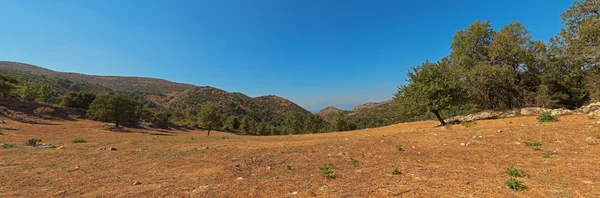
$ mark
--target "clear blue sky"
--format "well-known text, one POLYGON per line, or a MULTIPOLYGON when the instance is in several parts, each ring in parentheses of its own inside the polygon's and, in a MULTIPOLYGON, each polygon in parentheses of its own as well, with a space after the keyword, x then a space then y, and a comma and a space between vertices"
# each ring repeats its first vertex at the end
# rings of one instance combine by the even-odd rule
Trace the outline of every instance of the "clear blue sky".
POLYGON ((568 0, 509 0, 492 2, 471 0, 376 1, 328 0, 164 0, 160 1, 148 0, 60 0, 0 0, 0 60, 21 61, 55 70, 89 74, 155 77, 197 85, 206 85, 254 96, 273 94, 287 98, 312 111, 331 105, 347 109, 355 105, 367 102, 388 100, 404 81, 406 72, 410 66, 418 65, 426 60, 437 60, 450 53, 449 47, 453 34, 479 19, 490 20, 496 30, 512 21, 519 21, 528 27, 535 39, 546 41, 561 29, 560 16, 573 2, 568 0))

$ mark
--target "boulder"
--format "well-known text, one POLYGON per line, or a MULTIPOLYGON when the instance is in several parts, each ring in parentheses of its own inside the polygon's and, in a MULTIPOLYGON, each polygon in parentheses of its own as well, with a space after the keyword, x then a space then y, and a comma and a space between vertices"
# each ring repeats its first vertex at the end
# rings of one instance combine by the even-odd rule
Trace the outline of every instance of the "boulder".
POLYGON ((554 116, 559 116, 571 114, 574 112, 572 110, 564 109, 560 108, 562 109, 554 109, 550 111, 551 115, 554 116))
POLYGON ((36 138, 32 138, 30 139, 29 139, 25 142, 25 146, 31 146, 35 147, 36 145, 37 140, 36 138))
POLYGON ((551 111, 551 110, 543 108, 537 107, 526 107, 528 108, 524 108, 520 109, 520 115, 538 115, 538 114, 551 111))
POLYGON ((592 103, 588 105, 581 107, 579 110, 584 113, 589 113, 595 111, 600 110, 600 102, 595 102, 597 103, 592 103))

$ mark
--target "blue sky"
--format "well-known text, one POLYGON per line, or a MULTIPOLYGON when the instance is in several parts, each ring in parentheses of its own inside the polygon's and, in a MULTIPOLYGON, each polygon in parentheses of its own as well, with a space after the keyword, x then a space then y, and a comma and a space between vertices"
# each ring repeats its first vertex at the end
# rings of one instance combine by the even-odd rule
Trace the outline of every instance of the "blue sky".
POLYGON ((254 96, 273 94, 287 98, 312 111, 331 105, 346 109, 367 102, 388 100, 403 82, 408 68, 428 60, 437 60, 449 54, 451 39, 455 32, 478 20, 490 20, 496 30, 512 21, 519 21, 531 31, 534 39, 546 41, 561 29, 560 14, 573 3, 568 0, 509 0, 492 2, 469 0, 456 1, 438 0, 409 1, 297 0, 174 0, 170 1, 138 0, 63 0, 59 1, 41 0, 0 0, 0 60, 20 61, 59 71, 101 75, 139 76, 160 78, 197 85, 206 85, 254 96))

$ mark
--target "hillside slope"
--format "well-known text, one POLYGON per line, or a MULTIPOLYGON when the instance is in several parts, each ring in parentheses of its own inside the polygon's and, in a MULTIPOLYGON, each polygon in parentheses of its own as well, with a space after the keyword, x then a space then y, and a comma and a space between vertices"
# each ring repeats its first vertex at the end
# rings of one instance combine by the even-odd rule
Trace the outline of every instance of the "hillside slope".
POLYGON ((17 70, 15 71, 27 72, 31 74, 67 79, 74 82, 81 83, 85 83, 102 86, 113 90, 124 91, 133 91, 157 93, 163 93, 183 90, 195 87, 195 86, 187 84, 173 82, 161 79, 142 77, 105 76, 88 75, 84 74, 62 72, 58 72, 30 64, 6 61, 0 61, 0 69, 17 70))
POLYGON ((180 130, 158 131, 150 129, 136 128, 127 133, 118 133, 102 129, 101 123, 87 120, 73 121, 44 121, 48 124, 32 124, 9 120, 2 126, 11 129, 3 131, 0 142, 6 145, 0 148, 0 171, 0 196, 5 197, 47 197, 53 195, 61 197, 310 197, 314 194, 318 197, 600 197, 598 189, 600 161, 598 157, 600 139, 595 137, 600 125, 583 115, 560 116, 559 122, 538 124, 534 116, 529 116, 495 120, 484 120, 468 128, 457 124, 451 128, 434 127, 440 123, 432 121, 398 124, 380 128, 348 132, 260 137, 234 135, 214 131, 209 138, 204 130, 180 130), (507 189, 505 183, 511 176, 502 173, 512 164, 530 176, 516 178, 529 188, 523 191, 507 189), (43 144, 52 144, 62 148, 48 149, 21 146, 27 139, 33 137, 41 139, 43 144), (324 178, 319 168, 326 163, 334 178, 324 178), (524 141, 543 143, 538 149, 525 146, 524 141), (84 138, 86 143, 71 143, 72 138, 84 138), (399 174, 389 174, 393 168, 398 168, 399 174), (404 151, 398 151, 398 145, 404 146, 404 151), (113 147, 115 151, 98 150, 113 147), (138 180, 140 185, 131 185, 138 180))

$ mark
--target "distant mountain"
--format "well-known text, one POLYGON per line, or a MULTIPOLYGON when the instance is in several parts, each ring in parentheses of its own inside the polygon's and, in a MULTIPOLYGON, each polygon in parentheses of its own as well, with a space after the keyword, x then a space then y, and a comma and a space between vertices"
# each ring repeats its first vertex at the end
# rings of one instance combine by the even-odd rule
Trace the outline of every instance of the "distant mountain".
POLYGON ((37 66, 18 62, 0 61, 0 69, 7 71, 14 70, 31 74, 66 79, 78 83, 85 83, 93 85, 97 85, 114 90, 123 91, 155 92, 159 93, 163 93, 177 91, 183 91, 183 90, 195 87, 195 86, 187 84, 173 82, 161 79, 141 77, 104 76, 87 75, 78 73, 58 72, 37 66))
POLYGON ((372 102, 360 105, 355 106, 352 111, 344 111, 340 109, 333 107, 327 107, 321 110, 318 114, 322 116, 325 120, 331 123, 333 120, 333 115, 338 112, 343 112, 347 115, 349 120, 354 123, 360 128, 368 128, 389 125, 406 121, 405 118, 401 117, 398 113, 396 109, 396 103, 390 100, 386 101, 380 102, 372 102))
POLYGON ((292 114, 304 116, 310 115, 310 112, 289 100, 278 96, 270 95, 257 97, 253 98, 238 92, 229 92, 209 86, 198 86, 187 84, 173 82, 161 79, 138 77, 104 76, 87 75, 83 74, 59 72, 54 71, 33 65, 23 63, 4 61, 0 61, 0 72, 8 74, 15 77, 22 82, 33 82, 39 84, 49 84, 56 88, 62 93, 83 90, 99 93, 114 91, 119 91, 140 92, 145 94, 139 94, 148 101, 176 112, 183 114, 195 113, 204 105, 210 102, 219 104, 222 108, 220 109, 227 115, 244 115, 248 114, 259 121, 268 122, 282 122, 283 119, 292 114))
POLYGON ((349 113, 348 112, 337 108, 332 106, 327 106, 329 107, 326 107, 317 113, 317 115, 321 116, 324 120, 330 123, 332 123, 336 114, 340 112, 347 113, 349 113))

